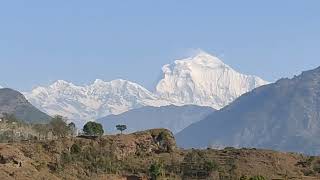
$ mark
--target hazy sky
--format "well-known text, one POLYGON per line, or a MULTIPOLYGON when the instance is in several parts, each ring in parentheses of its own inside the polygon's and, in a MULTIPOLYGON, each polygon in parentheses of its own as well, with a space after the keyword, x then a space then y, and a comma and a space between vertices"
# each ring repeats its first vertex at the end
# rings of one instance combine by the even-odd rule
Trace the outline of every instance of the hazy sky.
POLYGON ((188 55, 190 50, 199 48, 216 55, 240 72, 257 75, 267 80, 272 81, 282 77, 289 77, 302 71, 320 66, 320 19, 320 0, 279 0, 257 1, 236 0, 232 1, 210 0, 163 0, 159 1, 143 0, 89 0, 56 0, 52 1, 36 0, 9 0, 0 2, 0 85, 26 91, 38 85, 47 85, 58 79, 62 79, 79 84, 87 84, 98 78, 106 80, 121 78, 137 82, 151 89, 160 75, 162 65, 188 55))

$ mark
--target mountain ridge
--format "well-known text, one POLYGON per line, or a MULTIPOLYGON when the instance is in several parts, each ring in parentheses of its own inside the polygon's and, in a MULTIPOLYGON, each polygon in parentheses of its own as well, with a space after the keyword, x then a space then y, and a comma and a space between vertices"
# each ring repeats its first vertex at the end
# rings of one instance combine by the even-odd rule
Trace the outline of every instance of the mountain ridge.
POLYGON ((319 138, 320 126, 320 116, 319 112, 320 106, 320 67, 313 70, 303 72, 302 74, 291 79, 287 78, 281 79, 274 83, 257 88, 243 95, 226 107, 210 115, 205 119, 189 126, 176 136, 178 144, 184 147, 205 147, 210 146, 217 147, 221 146, 250 147, 264 148, 285 151, 291 151, 312 154, 319 154, 320 144, 319 138))
POLYGON ((4 88, 0 89, 0 114, 4 114, 13 115, 19 120, 30 123, 48 123, 51 118, 51 117, 37 109, 32 105, 29 102, 21 93, 12 89, 7 88, 4 88))
POLYGON ((164 78, 160 80, 154 92, 150 91, 138 84, 130 81, 119 79, 107 82, 97 78, 92 84, 80 86, 61 80, 59 80, 47 87, 38 87, 29 92, 24 93, 30 102, 40 109, 52 115, 60 114, 74 121, 78 121, 83 124, 84 122, 97 119, 112 114, 116 115, 134 109, 146 106, 152 106, 157 107, 171 105, 181 106, 186 105, 208 106, 215 109, 219 109, 230 103, 237 97, 254 88, 267 83, 267 82, 255 76, 251 76, 240 74, 224 63, 218 58, 202 51, 196 55, 185 59, 174 61, 178 64, 182 64, 178 68, 171 65, 164 65, 162 69, 163 70, 164 78), (178 73, 171 78, 171 68, 178 73), (193 73, 197 69, 198 73, 193 73), (165 79, 169 77, 169 80, 165 79))

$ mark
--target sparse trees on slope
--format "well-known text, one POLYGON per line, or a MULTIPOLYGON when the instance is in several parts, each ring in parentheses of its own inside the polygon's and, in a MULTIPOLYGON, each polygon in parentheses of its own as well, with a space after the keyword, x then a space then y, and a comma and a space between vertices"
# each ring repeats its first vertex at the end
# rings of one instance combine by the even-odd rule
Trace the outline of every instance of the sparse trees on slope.
POLYGON ((66 120, 61 116, 58 115, 54 117, 51 121, 49 125, 52 132, 54 136, 61 138, 62 137, 66 137, 68 135, 69 129, 67 125, 66 120))
POLYGON ((92 136, 100 136, 104 134, 104 131, 102 125, 98 123, 94 122, 89 122, 85 124, 83 128, 83 132, 87 135, 92 136))
POLYGON ((38 133, 38 138, 39 140, 43 139, 46 140, 48 136, 50 130, 49 129, 48 125, 46 124, 34 124, 32 128, 38 133))

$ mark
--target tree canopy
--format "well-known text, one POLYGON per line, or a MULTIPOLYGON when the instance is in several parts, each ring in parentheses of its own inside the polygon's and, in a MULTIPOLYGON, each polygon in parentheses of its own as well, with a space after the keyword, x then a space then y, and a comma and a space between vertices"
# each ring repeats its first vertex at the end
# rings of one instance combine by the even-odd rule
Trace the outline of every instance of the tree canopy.
POLYGON ((125 125, 118 125, 116 126, 117 130, 119 130, 121 133, 121 135, 123 131, 127 129, 127 126, 125 125))
POLYGON ((104 134, 104 131, 102 125, 98 123, 94 122, 89 122, 85 124, 83 128, 83 132, 87 135, 92 136, 100 136, 104 134))

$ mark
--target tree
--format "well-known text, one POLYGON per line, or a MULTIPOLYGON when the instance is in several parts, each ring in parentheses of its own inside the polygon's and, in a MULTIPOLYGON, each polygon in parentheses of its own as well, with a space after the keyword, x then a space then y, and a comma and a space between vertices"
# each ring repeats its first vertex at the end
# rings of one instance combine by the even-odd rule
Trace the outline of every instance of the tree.
POLYGON ((72 122, 68 124, 68 126, 69 132, 72 137, 76 136, 77 130, 75 123, 72 122))
POLYGON ((119 130, 121 133, 122 135, 122 132, 126 130, 127 128, 127 126, 125 125, 118 125, 116 126, 117 130, 119 130))
POLYGON ((83 128, 83 132, 87 135, 92 136, 100 136, 104 134, 104 131, 102 125, 98 123, 94 122, 89 122, 85 124, 83 128))
POLYGON ((58 115, 54 117, 51 121, 49 125, 52 132, 54 136, 59 137, 57 138, 66 137, 68 135, 69 129, 67 125, 66 120, 61 116, 58 115))

